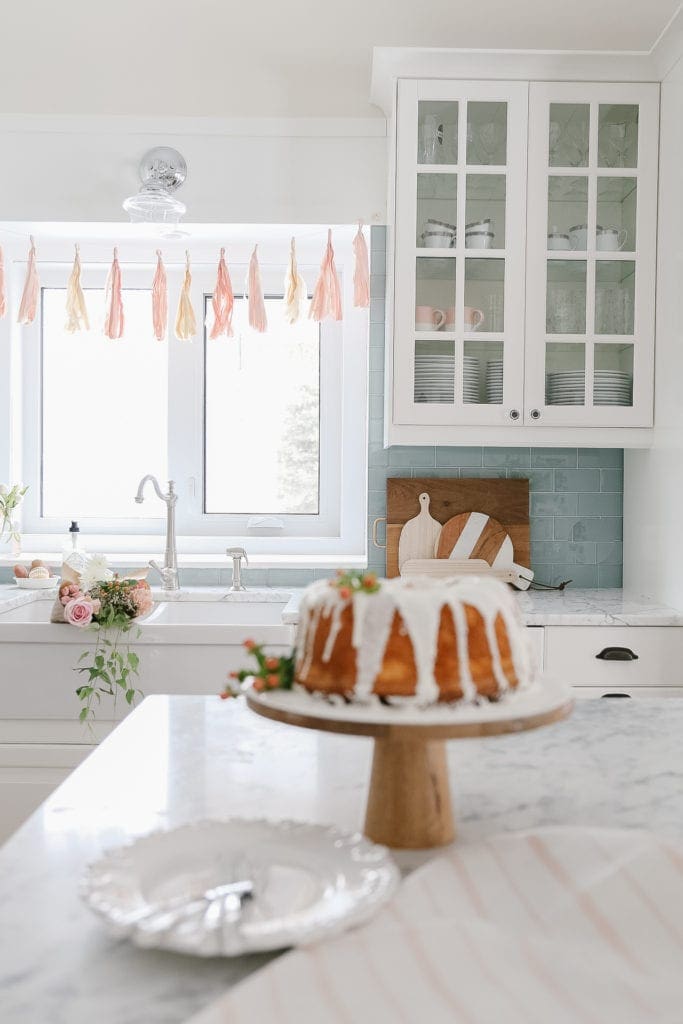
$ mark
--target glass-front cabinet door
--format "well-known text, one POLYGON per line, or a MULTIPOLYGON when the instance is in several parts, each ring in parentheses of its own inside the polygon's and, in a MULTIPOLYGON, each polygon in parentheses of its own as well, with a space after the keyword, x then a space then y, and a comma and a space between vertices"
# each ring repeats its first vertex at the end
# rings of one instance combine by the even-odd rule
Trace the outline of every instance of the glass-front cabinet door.
POLYGON ((526 83, 401 80, 399 84, 397 130, 393 370, 394 374, 393 419, 394 423, 435 425, 522 422, 524 376, 524 293, 527 115, 528 87, 526 83))
POLYGON ((654 354, 654 319, 658 126, 658 87, 654 84, 530 84, 527 249, 525 422, 577 426, 649 426, 652 422, 654 354))

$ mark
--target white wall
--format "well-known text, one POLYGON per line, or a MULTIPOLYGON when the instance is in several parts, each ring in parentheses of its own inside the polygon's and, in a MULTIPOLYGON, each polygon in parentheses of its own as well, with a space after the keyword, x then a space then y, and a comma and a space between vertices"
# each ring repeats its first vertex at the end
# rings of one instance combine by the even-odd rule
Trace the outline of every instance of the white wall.
POLYGON ((188 118, 121 118, 33 117, 0 115, 0 220, 39 221, 119 221, 127 219, 121 207, 122 200, 139 189, 137 166, 145 151, 157 145, 170 145, 180 150, 188 164, 188 179, 178 194, 188 209, 187 220, 196 223, 352 223, 361 218, 367 223, 386 222, 386 126, 383 118, 252 118, 232 119, 188 118))
POLYGON ((683 196, 683 57, 662 82, 657 296, 655 424, 653 448, 625 452, 624 511, 624 586, 683 608, 683 196))

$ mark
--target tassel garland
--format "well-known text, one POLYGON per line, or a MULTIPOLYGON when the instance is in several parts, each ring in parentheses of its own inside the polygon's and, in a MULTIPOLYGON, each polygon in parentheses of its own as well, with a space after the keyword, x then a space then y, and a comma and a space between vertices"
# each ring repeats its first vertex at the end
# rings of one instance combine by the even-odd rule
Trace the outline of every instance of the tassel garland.
MULTIPOLYGON (((317 322, 327 319, 342 321, 342 294, 332 241, 332 230, 328 229, 327 242, 307 317, 317 322)), ((230 274, 225 259, 225 249, 221 247, 212 299, 213 319, 206 318, 210 339, 235 336, 233 324, 235 300, 230 274)), ((123 338, 125 325, 122 288, 122 276, 118 256, 118 248, 114 246, 112 262, 106 280, 103 334, 111 340, 123 338)), ((283 308, 285 323, 294 326, 304 315, 309 290, 297 264, 296 241, 292 236, 284 281, 283 308)), ((91 328, 81 278, 82 270, 79 245, 75 245, 73 265, 67 282, 65 332, 72 334, 91 328)), ((264 334, 268 329, 268 319, 258 256, 258 246, 254 245, 249 262, 245 289, 250 329, 264 334)), ((153 334, 158 341, 168 338, 169 301, 167 275, 161 250, 156 249, 157 262, 151 289, 153 334)), ((16 322, 22 325, 33 324, 39 306, 41 290, 34 237, 30 235, 30 246, 23 289, 16 322)), ((356 308, 367 308, 370 303, 370 280, 368 246, 361 221, 352 243, 354 255, 353 301, 356 308)), ((175 319, 175 337, 182 341, 190 340, 197 335, 197 320, 192 304, 190 252, 186 251, 185 271, 175 319)), ((0 319, 6 315, 8 306, 4 254, 0 245, 0 319)))
POLYGON ((334 251, 332 245, 332 230, 328 229, 328 241, 321 265, 319 277, 316 284, 309 312, 309 318, 319 322, 327 318, 331 318, 337 321, 342 320, 342 309, 340 285, 334 262, 334 251))
POLYGON ((353 241, 353 246, 355 261, 353 280, 354 288, 354 307, 367 308, 370 304, 370 287, 369 262, 367 245, 362 228, 362 222, 359 222, 358 231, 353 241))
POLYGON ((28 325, 32 323, 36 316, 40 292, 40 283, 36 263, 36 250, 33 236, 30 236, 30 248, 25 281, 17 321, 20 325, 28 325))
POLYGON ((212 298, 212 304, 214 316, 214 321, 210 333, 210 338, 215 339, 224 333, 228 338, 233 337, 232 319, 234 304, 234 296, 229 273, 225 260, 225 249, 221 247, 217 273, 217 279, 212 298))
POLYGON ((248 298, 248 308, 249 324, 252 329, 260 333, 267 332, 267 318, 264 300, 256 245, 253 251, 249 264, 247 288, 248 298))
POLYGON ((196 319, 191 300, 191 288, 192 278, 190 268, 190 253, 186 250, 186 267, 183 284, 181 289, 175 325, 175 337, 181 341, 191 341, 197 332, 196 319))
POLYGON ((157 260, 157 266, 152 285, 152 313, 154 337, 159 341, 165 340, 167 335, 168 307, 167 282, 166 273, 162 258, 161 250, 156 250, 157 260))
POLYGON ((287 323, 292 325, 298 321, 302 312, 301 307, 307 296, 307 291, 305 282, 298 271, 295 247, 295 240, 293 236, 291 240, 289 261, 284 284, 284 313, 287 323))
POLYGON ((122 296, 122 285, 121 272, 118 257, 118 249, 114 246, 113 259, 106 283, 105 300, 105 315, 103 331, 104 335, 111 340, 116 340, 123 337, 124 329, 124 314, 122 296))
POLYGON ((66 311, 67 317, 65 325, 66 332, 72 334, 83 330, 88 331, 90 327, 84 295, 80 282, 81 268, 79 247, 76 243, 73 268, 67 284, 66 303, 66 311))
POLYGON ((5 270, 3 248, 0 245, 0 320, 6 315, 7 308, 6 297, 5 270))

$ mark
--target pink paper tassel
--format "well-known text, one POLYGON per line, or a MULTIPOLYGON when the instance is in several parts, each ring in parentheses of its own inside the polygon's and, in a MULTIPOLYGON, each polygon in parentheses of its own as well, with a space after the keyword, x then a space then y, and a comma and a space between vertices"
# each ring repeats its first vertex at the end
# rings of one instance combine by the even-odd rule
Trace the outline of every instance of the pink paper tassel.
POLYGON ((330 228, 328 232, 328 240, 320 271, 319 277, 315 287, 308 317, 318 322, 330 317, 338 322, 342 319, 342 309, 340 285, 334 262, 334 251, 332 245, 332 233, 330 228))
POLYGON ((36 251, 33 236, 30 236, 30 248, 25 282, 18 315, 17 322, 23 325, 31 324, 35 318, 40 294, 40 283, 36 263, 36 251))
POLYGON ((359 222, 358 231, 353 241, 353 246, 355 261, 353 280, 354 288, 354 307, 367 308, 370 304, 369 262, 367 245, 362 228, 362 222, 359 222))
POLYGON ((191 341, 197 332, 196 319, 191 300, 191 288, 192 278, 190 268, 190 258, 189 251, 186 251, 186 269, 183 283, 180 294, 175 326, 175 334, 177 339, 181 341, 191 341))
POLYGON ((212 304, 214 316, 214 320, 210 335, 210 339, 215 339, 224 334, 228 337, 233 337, 232 319, 234 304, 234 296, 229 273, 224 257, 225 249, 221 247, 217 273, 217 279, 212 298, 212 304))
POLYGON ((162 257, 161 250, 156 250, 157 260, 157 266, 152 285, 152 313, 154 337, 159 341, 165 340, 167 335, 168 308, 167 279, 162 257))
POLYGON ((257 246, 255 246, 250 259, 248 275, 248 304, 249 324, 252 329, 260 333, 267 332, 267 317, 263 295, 260 271, 257 254, 257 246))
POLYGON ((124 312, 123 308, 121 271, 118 259, 118 250, 115 246, 113 253, 113 259, 106 283, 105 300, 105 317, 103 331, 105 337, 114 340, 122 338, 124 331, 124 312))
POLYGON ((72 334, 83 330, 88 331, 90 328, 84 294, 80 283, 81 269, 79 246, 75 244, 75 254, 73 268, 67 284, 66 301, 66 309, 67 317, 65 325, 66 332, 72 334))
POLYGON ((0 245, 0 319, 6 315, 7 308, 6 297, 5 268, 4 261, 4 253, 2 248, 0 245))

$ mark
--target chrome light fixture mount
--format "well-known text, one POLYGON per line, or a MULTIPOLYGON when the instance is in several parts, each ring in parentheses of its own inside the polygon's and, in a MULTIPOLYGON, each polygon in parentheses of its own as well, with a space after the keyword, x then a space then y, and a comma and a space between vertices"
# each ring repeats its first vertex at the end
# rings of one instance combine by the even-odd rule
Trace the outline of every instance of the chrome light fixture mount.
POLYGON ((172 195, 185 181, 187 174, 187 167, 184 157, 176 150, 169 147, 156 147, 145 154, 140 163, 139 168, 141 187, 138 193, 125 199, 122 205, 132 223, 177 224, 186 211, 186 206, 172 195))

